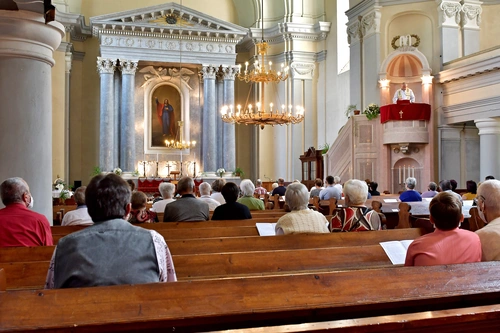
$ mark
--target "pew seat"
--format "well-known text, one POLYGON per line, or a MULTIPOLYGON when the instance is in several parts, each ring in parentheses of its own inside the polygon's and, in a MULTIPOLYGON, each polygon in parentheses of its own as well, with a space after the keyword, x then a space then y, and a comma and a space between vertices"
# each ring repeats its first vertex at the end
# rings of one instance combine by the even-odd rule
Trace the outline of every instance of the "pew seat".
POLYGON ((55 332, 69 331, 76 332, 147 331, 200 331, 270 326, 382 316, 389 316, 426 311, 435 311, 496 304, 500 296, 500 264, 496 262, 420 267, 404 267, 308 274, 192 281, 169 283, 32 291, 8 291, 0 293, 0 332, 11 332, 48 331, 55 332))

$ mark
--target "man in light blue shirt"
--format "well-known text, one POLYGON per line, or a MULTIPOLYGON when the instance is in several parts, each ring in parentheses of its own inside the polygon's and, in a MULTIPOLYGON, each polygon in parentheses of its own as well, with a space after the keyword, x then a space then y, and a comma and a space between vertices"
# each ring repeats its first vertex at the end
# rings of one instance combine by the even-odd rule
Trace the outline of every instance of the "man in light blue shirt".
POLYGON ((327 200, 331 198, 335 198, 338 200, 342 199, 341 198, 341 192, 338 188, 334 186, 334 177, 332 176, 327 176, 326 179, 326 187, 322 190, 321 191, 319 195, 320 200, 327 200))

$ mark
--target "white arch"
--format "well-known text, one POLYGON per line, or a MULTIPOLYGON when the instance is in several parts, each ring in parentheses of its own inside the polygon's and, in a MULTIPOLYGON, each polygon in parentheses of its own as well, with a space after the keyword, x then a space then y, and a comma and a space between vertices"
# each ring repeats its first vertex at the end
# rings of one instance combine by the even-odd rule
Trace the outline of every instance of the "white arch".
POLYGON ((419 60, 422 65, 422 75, 425 76, 431 75, 432 70, 429 65, 429 63, 425 55, 416 48, 412 47, 406 47, 401 50, 399 49, 395 50, 388 55, 382 63, 380 67, 379 74, 379 80, 386 79, 387 73, 387 68, 392 61, 396 58, 402 55, 406 54, 411 55, 419 59, 419 60))

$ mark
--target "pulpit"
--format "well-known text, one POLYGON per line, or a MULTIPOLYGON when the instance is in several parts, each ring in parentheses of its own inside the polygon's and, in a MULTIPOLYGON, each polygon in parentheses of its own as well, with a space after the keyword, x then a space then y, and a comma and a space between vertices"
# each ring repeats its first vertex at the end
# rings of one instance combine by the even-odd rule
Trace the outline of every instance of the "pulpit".
POLYGON ((395 104, 391 104, 383 106, 380 109, 381 119, 380 117, 381 124, 391 120, 422 120, 429 121, 431 113, 431 108, 429 104, 421 103, 409 103, 409 101, 402 100, 395 104))

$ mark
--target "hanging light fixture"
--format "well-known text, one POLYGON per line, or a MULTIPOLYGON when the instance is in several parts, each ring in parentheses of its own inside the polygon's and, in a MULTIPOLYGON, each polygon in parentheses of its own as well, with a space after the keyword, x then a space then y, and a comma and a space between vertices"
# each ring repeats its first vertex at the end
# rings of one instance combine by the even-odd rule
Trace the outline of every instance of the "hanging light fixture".
POLYGON ((289 68, 285 64, 281 64, 281 71, 274 70, 272 62, 266 60, 269 45, 264 40, 263 7, 264 0, 261 1, 261 18, 262 38, 261 42, 256 44, 257 54, 257 59, 253 64, 253 69, 249 70, 248 67, 249 63, 245 61, 245 70, 241 72, 241 66, 237 77, 242 81, 252 84, 249 94, 249 97, 254 84, 260 84, 261 90, 261 95, 259 100, 254 107, 250 104, 246 104, 243 108, 239 105, 224 105, 221 109, 221 117, 224 122, 231 123, 260 125, 261 129, 268 125, 275 126, 273 125, 293 124, 300 123, 304 118, 305 109, 301 106, 286 105, 279 103, 276 108, 272 102, 268 104, 269 108, 266 107, 265 92, 265 84, 277 84, 288 79, 288 74, 289 68))

